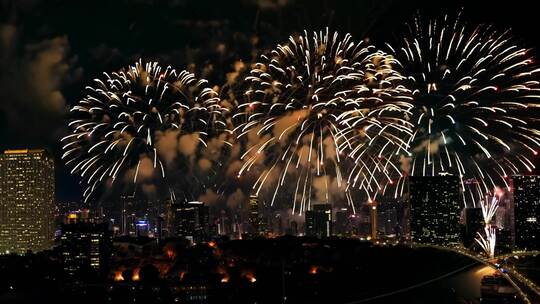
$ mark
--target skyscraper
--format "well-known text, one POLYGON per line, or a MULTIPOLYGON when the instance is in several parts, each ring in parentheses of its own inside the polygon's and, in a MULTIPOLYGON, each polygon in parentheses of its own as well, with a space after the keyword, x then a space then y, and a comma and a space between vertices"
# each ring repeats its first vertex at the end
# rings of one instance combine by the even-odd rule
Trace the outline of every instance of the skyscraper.
POLYGON ((55 228, 54 223, 54 160, 43 150, 6 150, 0 157, 0 252, 24 253, 28 250, 37 251, 49 249, 53 246, 55 228))
POLYGON ((515 236, 515 244, 517 248, 524 249, 540 249, 540 176, 513 176, 514 198, 515 236))
POLYGON ((259 233, 260 227, 259 212, 258 199, 257 195, 251 195, 249 201, 249 213, 248 217, 249 227, 250 230, 249 233, 255 235, 259 233))
POLYGON ((398 209, 401 204, 397 202, 391 202, 387 201, 378 203, 377 208, 378 212, 377 213, 377 229, 379 232, 379 238, 395 238, 399 236, 400 230, 400 224, 398 218, 398 209))
POLYGON ((73 213, 68 215, 66 222, 61 226, 60 249, 62 256, 62 260, 64 271, 70 275, 77 275, 82 276, 103 274, 107 272, 107 264, 112 248, 112 237, 107 223, 99 223, 95 222, 91 219, 80 218, 80 214, 73 213))
POLYGON ((332 234, 332 204, 314 204, 311 210, 306 211, 305 215, 306 235, 309 236, 315 236, 320 238, 325 237, 330 237, 332 234))
POLYGON ((173 205, 174 211, 174 226, 176 235, 182 237, 189 239, 196 243, 203 241, 207 238, 209 222, 208 211, 208 207, 201 202, 187 202, 189 203, 173 205))
POLYGON ((409 188, 411 215, 410 223, 411 237, 414 242, 444 245, 457 244, 459 241, 459 223, 461 206, 459 200, 459 177, 450 175, 440 175, 438 176, 421 177, 413 176, 409 177, 409 188))

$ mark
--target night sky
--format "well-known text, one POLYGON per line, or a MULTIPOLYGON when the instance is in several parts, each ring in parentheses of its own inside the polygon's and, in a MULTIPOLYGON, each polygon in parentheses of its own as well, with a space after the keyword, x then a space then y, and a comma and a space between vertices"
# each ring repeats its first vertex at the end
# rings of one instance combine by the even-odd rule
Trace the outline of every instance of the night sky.
POLYGON ((444 2, 431 0, 428 5, 422 1, 381 0, 351 1, 294 0, 226 1, 199 0, 195 1, 153 1, 149 0, 119 1, 104 0, 84 1, 45 1, 1 0, 0 8, 0 149, 45 147, 56 156, 58 170, 57 201, 80 200, 80 189, 77 180, 71 176, 59 159, 61 148, 59 139, 66 134, 66 117, 69 107, 79 101, 87 84, 104 71, 115 71, 139 59, 158 60, 164 65, 186 68, 206 78, 212 83, 223 84, 226 73, 232 72, 235 61, 252 62, 260 52, 286 40, 289 35, 304 30, 332 29, 350 33, 357 39, 368 37, 376 46, 391 38, 417 11, 426 16, 438 16, 446 12, 454 14, 464 7, 464 21, 496 23, 496 27, 503 29, 510 27, 523 45, 535 48, 534 55, 538 59, 540 47, 537 12, 532 1, 513 1, 502 4, 492 1, 444 2))

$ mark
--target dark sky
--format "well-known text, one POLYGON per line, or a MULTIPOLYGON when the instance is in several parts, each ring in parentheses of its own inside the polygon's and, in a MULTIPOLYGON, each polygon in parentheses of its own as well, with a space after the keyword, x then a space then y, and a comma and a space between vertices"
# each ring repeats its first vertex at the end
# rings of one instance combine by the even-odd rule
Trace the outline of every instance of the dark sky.
MULTIPOLYGON (((419 9, 422 15, 440 16, 446 12, 454 14, 464 6, 464 20, 473 23, 481 22, 494 23, 502 29, 510 27, 524 45, 540 49, 540 36, 536 33, 539 21, 533 1, 513 1, 500 4, 494 1, 445 1, 362 0, 352 1, 295 0, 225 1, 199 0, 153 1, 149 0, 129 1, 95 0, 91 1, 55 0, 40 1, 0 0, 0 149, 46 147, 58 158, 61 153, 59 140, 65 133, 67 109, 81 98, 84 86, 103 71, 117 70, 139 59, 157 59, 163 64, 183 68, 188 67, 216 83, 223 83, 224 75, 233 69, 232 64, 239 59, 249 63, 258 53, 251 45, 254 38, 258 49, 265 49, 287 39, 288 35, 305 29, 316 30, 329 26, 333 30, 350 32, 356 38, 370 37, 375 44, 390 39, 419 9), (219 49, 220 44, 225 46, 225 52, 219 49), (213 70, 207 69, 211 63, 213 70)), ((80 194, 79 185, 58 160, 58 172, 57 197, 59 201, 77 200, 80 194)))

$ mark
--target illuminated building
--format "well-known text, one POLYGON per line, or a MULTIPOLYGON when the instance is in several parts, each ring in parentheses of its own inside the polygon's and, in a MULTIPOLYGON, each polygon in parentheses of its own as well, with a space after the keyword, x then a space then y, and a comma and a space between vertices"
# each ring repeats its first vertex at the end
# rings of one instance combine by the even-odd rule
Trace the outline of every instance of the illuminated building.
POLYGON ((120 231, 121 235, 131 235, 136 234, 135 229, 136 231, 135 222, 135 215, 132 210, 134 205, 136 204, 134 195, 121 195, 121 202, 122 206, 120 222, 120 231))
POLYGON ((496 232, 496 246, 495 251, 497 255, 502 254, 508 253, 512 252, 513 246, 512 237, 512 233, 510 230, 506 229, 497 229, 496 232))
POLYGON ((6 150, 0 157, 0 253, 24 253, 28 250, 39 251, 49 249, 53 246, 55 225, 54 224, 54 212, 55 208, 54 201, 55 192, 54 179, 54 160, 43 150, 6 150))
POLYGON ((209 232, 209 214, 208 207, 201 202, 190 202, 183 204, 178 204, 173 206, 174 210, 174 226, 176 235, 190 240, 195 243, 203 241, 206 239, 209 232))
POLYGON ((377 205, 377 229, 379 233, 379 238, 395 238, 401 235, 400 223, 398 217, 399 208, 403 205, 397 202, 382 202, 377 205))
POLYGON ((249 227, 249 234, 256 235, 260 235, 264 227, 262 226, 265 226, 261 224, 261 220, 259 215, 259 211, 258 198, 256 195, 251 195, 249 201, 248 211, 249 213, 248 217, 249 227))
POLYGON ((106 273, 108 260, 111 250, 112 242, 111 233, 109 232, 107 223, 97 223, 82 217, 78 214, 73 213, 67 216, 66 222, 61 225, 60 250, 62 257, 63 267, 65 272, 70 275, 79 275, 102 274, 106 273))
POLYGON ((144 219, 138 219, 135 225, 136 227, 136 236, 139 237, 143 236, 148 237, 149 235, 149 222, 148 220, 143 218, 144 219))
POLYGON ((515 237, 515 246, 520 249, 540 249, 540 176, 513 176, 514 198, 515 237))
POLYGON ((312 210, 305 211, 306 236, 313 236, 321 238, 324 237, 330 237, 332 234, 332 204, 316 204, 312 206, 312 210))
POLYGON ((459 177, 451 175, 440 175, 427 177, 411 176, 409 179, 410 219, 410 229, 413 242, 443 245, 458 244, 460 232, 459 224, 461 207, 459 199, 459 177))

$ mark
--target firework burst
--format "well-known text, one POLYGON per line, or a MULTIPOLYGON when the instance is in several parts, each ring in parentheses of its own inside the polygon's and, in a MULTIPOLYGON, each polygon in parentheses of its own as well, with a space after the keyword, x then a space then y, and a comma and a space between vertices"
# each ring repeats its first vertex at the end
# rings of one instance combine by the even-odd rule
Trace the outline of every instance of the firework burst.
POLYGON ((406 141, 410 153, 402 155, 410 159, 410 175, 434 176, 444 172, 455 174, 461 178, 464 204, 474 204, 497 185, 508 186, 507 177, 513 174, 532 171, 535 167, 532 158, 537 155, 540 144, 540 133, 537 127, 540 95, 539 82, 535 79, 540 70, 534 63, 530 50, 519 46, 508 31, 500 32, 488 25, 472 26, 461 22, 459 16, 456 20, 443 19, 424 22, 418 17, 410 24, 404 38, 396 45, 386 44, 395 59, 394 67, 406 78, 404 85, 412 91, 414 102, 407 119, 412 125, 412 136, 406 141))
POLYGON ((94 80, 94 86, 86 86, 87 96, 71 109, 73 119, 69 124, 71 133, 62 139, 64 152, 62 157, 71 169, 71 173, 80 176, 87 186, 84 195, 86 202, 98 186, 109 180, 114 181, 120 177, 124 177, 129 170, 133 171, 133 183, 137 183, 142 162, 146 161, 164 179, 166 174, 165 164, 157 148, 156 144, 166 131, 174 130, 182 134, 192 134, 204 147, 208 137, 226 131, 227 127, 224 117, 225 110, 221 107, 216 93, 207 84, 206 80, 197 80, 193 74, 186 71, 178 72, 170 67, 164 68, 154 62, 144 64, 140 62, 123 70, 109 74, 105 73, 103 78, 94 80))
POLYGON ((314 183, 318 185, 316 192, 324 192, 325 201, 329 201, 329 187, 342 188, 350 205, 352 200, 348 190, 354 186, 369 191, 371 184, 378 185, 371 164, 359 165, 346 176, 342 165, 347 158, 349 163, 364 159, 364 153, 369 146, 379 146, 374 142, 395 141, 397 146, 405 144, 402 140, 394 136, 392 130, 397 129, 401 132, 407 122, 402 119, 402 112, 409 106, 405 87, 394 87, 394 82, 401 79, 388 63, 386 55, 363 42, 355 43, 349 34, 341 36, 337 33, 329 33, 328 30, 310 34, 306 33, 297 37, 290 37, 288 41, 260 58, 260 62, 254 64, 249 76, 245 80, 249 87, 245 93, 246 101, 239 106, 240 111, 233 118, 241 121, 235 129, 240 139, 246 138, 246 149, 242 156, 243 165, 239 172, 239 178, 259 165, 263 168, 252 188, 258 194, 264 184, 273 188, 272 205, 281 186, 288 182, 295 188, 293 212, 309 210, 314 183))
POLYGON ((485 226, 483 231, 484 235, 483 236, 481 232, 477 232, 477 236, 475 240, 481 247, 485 251, 486 255, 490 257, 494 257, 495 253, 496 245, 496 238, 497 228, 492 222, 499 206, 499 202, 500 198, 494 194, 490 199, 489 195, 486 195, 485 200, 481 201, 480 203, 485 226))

